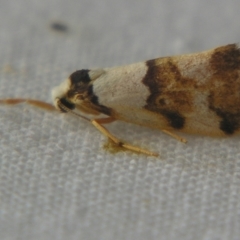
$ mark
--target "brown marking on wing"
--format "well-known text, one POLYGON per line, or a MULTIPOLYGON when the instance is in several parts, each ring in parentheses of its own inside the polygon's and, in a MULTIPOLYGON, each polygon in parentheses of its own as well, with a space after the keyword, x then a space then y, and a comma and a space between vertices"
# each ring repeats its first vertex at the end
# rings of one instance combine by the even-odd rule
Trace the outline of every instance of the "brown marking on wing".
POLYGON ((74 102, 76 102, 81 99, 81 103, 80 104, 76 104, 76 107, 81 111, 86 112, 84 113, 97 114, 102 113, 106 115, 111 116, 113 115, 113 110, 110 108, 103 105, 99 104, 98 98, 94 93, 92 84, 89 84, 87 88, 80 92, 81 91, 76 92, 75 96, 72 96, 75 98, 74 102))
POLYGON ((192 88, 195 83, 190 79, 182 76, 173 58, 166 57, 154 60, 147 61, 146 64, 148 66, 148 70, 146 75, 143 80, 144 84, 149 87, 150 93, 151 93, 147 100, 145 108, 149 110, 160 114, 165 117, 171 127, 175 129, 180 129, 184 128, 185 120, 185 113, 192 112, 192 107, 191 105, 193 97, 191 92, 187 89, 192 88))
POLYGON ((149 87, 150 93, 145 108, 151 111, 156 112, 164 116, 168 121, 170 127, 184 131, 185 127, 188 128, 187 122, 191 121, 191 115, 195 120, 198 115, 203 119, 201 124, 207 124, 209 120, 202 117, 209 116, 208 111, 216 113, 216 126, 223 134, 232 134, 240 131, 240 51, 237 45, 232 44, 221 47, 206 52, 182 56, 161 58, 146 62, 148 67, 148 71, 142 82, 149 87), (186 71, 182 70, 182 75, 178 65, 186 66, 186 71), (201 73, 201 78, 197 78, 199 73, 201 73), (165 114, 167 110, 171 114, 165 114))
POLYGON ((239 78, 238 80, 233 83, 235 84, 231 84, 230 82, 217 86, 215 90, 211 91, 208 98, 209 108, 211 110, 215 112, 217 116, 219 116, 221 120, 219 122, 219 129, 220 129, 226 134, 232 134, 236 132, 240 127, 240 83, 239 78))
POLYGON ((89 101, 94 109, 98 110, 100 112, 109 116, 112 116, 113 110, 110 108, 103 105, 99 104, 98 97, 94 94, 93 90, 93 86, 91 85, 89 85, 87 94, 89 101))
POLYGON ((81 70, 76 71, 69 76, 70 81, 71 85, 69 90, 67 93, 67 98, 71 99, 75 97, 77 94, 82 93, 87 91, 89 84, 91 81, 90 77, 89 76, 89 70, 85 69, 81 70))
POLYGON ((74 103, 79 102, 79 100, 81 100, 81 104, 76 104, 76 106, 79 110, 84 112, 86 113, 97 114, 102 113, 111 116, 113 111, 109 108, 98 103, 98 97, 94 94, 92 84, 94 80, 92 81, 89 75, 89 70, 82 69, 84 70, 79 70, 71 74, 69 78, 71 83, 70 89, 69 90, 66 95, 67 99, 74 103))
POLYGON ((212 68, 213 69, 217 72, 219 72, 223 73, 230 72, 235 70, 239 70, 240 66, 240 52, 238 46, 235 44, 230 44, 225 46, 219 47, 213 50, 213 53, 210 60, 210 64, 212 68))
POLYGON ((209 108, 217 114, 221 119, 219 123, 219 128, 226 134, 232 134, 237 131, 240 127, 240 68, 240 51, 236 44, 229 45, 217 48, 214 50, 210 60, 210 64, 214 73, 211 80, 209 88, 211 90, 209 96, 208 100, 209 104, 209 108))

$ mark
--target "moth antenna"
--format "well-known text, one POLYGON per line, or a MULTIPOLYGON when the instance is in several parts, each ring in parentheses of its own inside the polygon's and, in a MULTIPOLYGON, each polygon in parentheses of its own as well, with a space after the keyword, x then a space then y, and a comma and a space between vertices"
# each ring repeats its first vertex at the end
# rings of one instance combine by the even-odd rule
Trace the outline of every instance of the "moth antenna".
POLYGON ((60 108, 61 108, 66 111, 66 112, 71 114, 77 117, 79 117, 87 121, 91 122, 92 121, 88 118, 78 113, 73 111, 61 103, 60 98, 57 102, 58 106, 60 106, 60 108))

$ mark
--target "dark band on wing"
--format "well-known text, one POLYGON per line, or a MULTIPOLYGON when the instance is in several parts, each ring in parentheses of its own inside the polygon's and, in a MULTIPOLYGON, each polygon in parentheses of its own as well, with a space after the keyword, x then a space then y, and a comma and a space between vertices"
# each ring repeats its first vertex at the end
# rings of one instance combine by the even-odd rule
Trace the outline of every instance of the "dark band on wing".
MULTIPOLYGON (((165 64, 161 65, 157 65, 155 60, 150 60, 146 62, 148 69, 146 74, 143 80, 143 84, 147 86, 150 90, 150 94, 146 102, 145 108, 153 112, 160 114, 165 117, 170 126, 175 129, 180 129, 184 128, 185 122, 185 117, 175 110, 170 106, 166 105, 166 102, 163 95, 165 89, 171 78, 175 81, 182 81, 180 72, 175 64, 174 64, 169 57, 165 64)), ((186 97, 184 92, 174 92, 174 95, 170 93, 168 96, 170 100, 174 103, 178 98, 187 101, 186 97)))

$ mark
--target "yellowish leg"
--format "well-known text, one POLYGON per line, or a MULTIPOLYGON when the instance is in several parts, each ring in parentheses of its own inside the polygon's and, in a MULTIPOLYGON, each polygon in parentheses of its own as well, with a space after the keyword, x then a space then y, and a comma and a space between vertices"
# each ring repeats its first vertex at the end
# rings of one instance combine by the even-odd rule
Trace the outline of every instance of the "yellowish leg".
POLYGON ((109 123, 115 121, 115 119, 110 117, 109 118, 97 119, 95 119, 91 120, 91 123, 102 133, 109 138, 116 144, 122 147, 135 152, 140 153, 141 153, 152 156, 158 156, 158 154, 153 152, 147 151, 149 150, 142 149, 138 147, 130 145, 120 141, 119 139, 114 136, 104 127, 101 124, 109 123))
POLYGON ((163 130, 161 131, 167 134, 181 142, 186 143, 187 143, 187 140, 179 136, 178 135, 171 132, 167 130, 163 130))
POLYGON ((111 123, 115 121, 116 121, 116 119, 112 117, 107 117, 105 118, 95 119, 91 121, 95 121, 100 124, 106 124, 111 123))
POLYGON ((12 99, 10 98, 8 99, 0 99, 0 104, 8 104, 12 105, 22 103, 26 103, 34 106, 40 108, 44 109, 45 110, 54 111, 57 109, 54 106, 48 103, 42 101, 31 99, 12 98, 12 99))
MULTIPOLYGON (((93 125, 101 132, 106 136, 111 139, 114 143, 122 147, 135 152, 140 153, 141 153, 152 156, 158 156, 158 154, 129 144, 122 142, 117 138, 110 133, 106 128, 102 126, 102 124, 106 124, 115 121, 115 119, 111 117, 106 117, 108 118, 95 119, 91 120, 86 118, 85 119, 89 121, 90 120, 93 125)), ((23 99, 19 98, 13 99, 15 98, 11 98, 7 99, 0 99, 0 104, 6 104, 13 105, 22 103, 26 103, 45 110, 55 111, 56 109, 54 106, 48 103, 42 101, 31 99, 23 99)), ((69 113, 75 113, 70 110, 69 113)), ((77 116, 81 117, 83 116, 81 116, 77 114, 77 116)))

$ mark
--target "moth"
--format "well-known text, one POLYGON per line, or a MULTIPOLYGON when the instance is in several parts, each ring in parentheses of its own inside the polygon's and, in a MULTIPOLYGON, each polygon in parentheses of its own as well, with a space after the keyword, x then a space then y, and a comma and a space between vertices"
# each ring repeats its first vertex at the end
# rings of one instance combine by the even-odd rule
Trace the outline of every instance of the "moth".
POLYGON ((231 136, 240 132, 240 50, 238 44, 230 44, 202 52, 168 57, 164 57, 124 66, 89 70, 85 69, 79 70, 71 74, 69 78, 52 90, 52 95, 54 106, 37 100, 29 99, 1 99, 0 103, 13 104, 24 102, 50 110, 57 109, 62 112, 74 114, 90 122, 101 132, 116 144, 124 148, 149 155, 157 156, 158 154, 121 141, 110 133, 103 125, 118 120, 157 129, 185 143, 185 139, 176 134, 176 131, 185 133, 205 135, 215 137, 231 136), (90 118, 80 114, 81 112, 95 116, 90 118), (101 114, 107 117, 96 117, 101 114))

